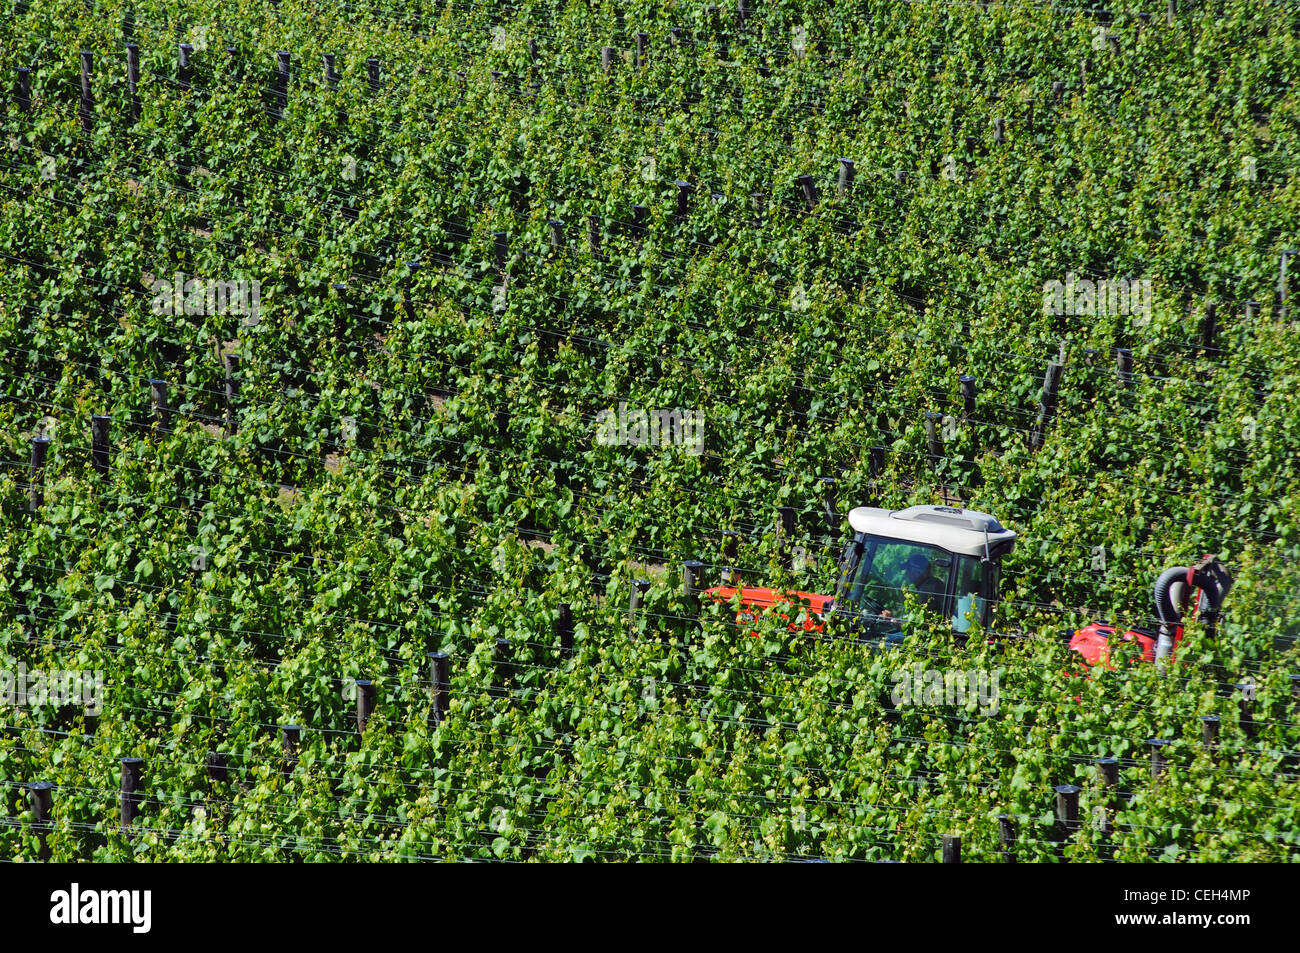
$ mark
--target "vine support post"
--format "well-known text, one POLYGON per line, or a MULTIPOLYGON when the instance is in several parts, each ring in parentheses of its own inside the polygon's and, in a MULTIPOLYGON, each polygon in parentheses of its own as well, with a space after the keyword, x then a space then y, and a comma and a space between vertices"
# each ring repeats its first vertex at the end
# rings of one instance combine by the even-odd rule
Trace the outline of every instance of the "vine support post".
POLYGON ((723 586, 739 586, 739 574, 734 565, 737 559, 740 534, 735 530, 723 530, 722 535, 722 556, 723 566, 720 573, 720 581, 723 586))
POLYGON ((135 819, 142 812, 143 796, 141 792, 144 759, 137 757, 120 758, 120 805, 122 830, 129 838, 131 834, 130 828, 135 819))
POLYGON ((288 85, 290 74, 290 63, 291 59, 290 52, 281 50, 276 52, 277 66, 274 90, 275 106, 272 117, 277 120, 282 118, 284 110, 287 106, 288 85))
POLYGON ((1103 757, 1096 760, 1103 804, 1096 807, 1093 811, 1100 811, 1102 816, 1101 833, 1103 837, 1110 837, 1114 829, 1110 817, 1109 811, 1116 797, 1119 778, 1119 760, 1113 757, 1103 757))
POLYGON ((494 697, 505 697, 510 679, 511 653, 511 644, 507 638, 499 638, 495 640, 493 651, 493 683, 489 694, 494 697))
POLYGON ((1201 324, 1201 340, 1203 352, 1207 359, 1218 350, 1215 345, 1217 334, 1217 305, 1213 302, 1207 302, 1204 307, 1201 324))
POLYGON ((1047 366, 1040 398, 1038 417, 1031 433, 1031 449, 1038 450, 1043 444, 1046 430, 1054 417, 1057 404, 1059 382, 1063 365, 1053 359, 1047 366))
POLYGON ((21 113, 26 114, 31 111, 31 71, 29 67, 16 67, 16 76, 15 98, 21 113))
POLYGON ((606 74, 611 73, 615 62, 617 53, 614 47, 608 46, 603 46, 601 50, 601 63, 602 71, 606 74))
POLYGON ((1060 81, 1054 81, 1051 88, 1051 92, 1054 104, 1060 105, 1063 99, 1065 90, 1065 84, 1060 81))
POLYGON ((683 562, 682 569, 683 588, 682 595, 686 604, 694 610, 699 610, 699 594, 702 589, 701 583, 706 564, 698 560, 688 560, 683 562))
POLYGON ((1059 835, 1061 839, 1062 845, 1072 837, 1079 828, 1078 812, 1080 787, 1072 784, 1055 785, 1055 811, 1059 835))
POLYGON ((509 237, 506 231, 497 231, 492 233, 494 248, 494 257, 496 269, 504 279, 509 257, 509 237))
POLYGON ((959 376, 959 383, 963 404, 963 419, 970 419, 974 417, 976 412, 977 382, 973 375, 964 374, 959 376))
POLYGON ((1005 125, 1005 119, 1001 117, 996 117, 993 121, 995 145, 1002 146, 1006 144, 1005 125))
POLYGON ((924 416, 924 423, 927 447, 931 465, 936 467, 943 456, 943 446, 938 426, 943 415, 935 411, 927 411, 924 416))
POLYGON ((637 635, 637 614, 641 611, 644 594, 649 590, 651 583, 649 579, 632 579, 629 597, 629 633, 631 638, 635 639, 637 635))
POLYGON ((1202 728, 1202 745, 1204 749, 1212 754, 1217 752, 1220 725, 1221 721, 1220 716, 1216 715, 1201 716, 1202 728))
POLYGON ((177 83, 179 88, 187 91, 191 89, 191 56, 193 52, 193 45, 186 43, 181 43, 178 48, 177 69, 177 83))
POLYGON ((548 223, 550 239, 550 246, 552 253, 558 253, 565 247, 565 221, 558 219, 549 219, 548 223))
POLYGON ((1238 694, 1238 702, 1239 724, 1245 734, 1249 737, 1253 737, 1255 733, 1254 704, 1254 695, 1255 687, 1254 683, 1237 683, 1234 687, 1238 694))
POLYGON ((557 620, 555 626, 559 641, 561 658, 567 659, 572 657, 574 653, 574 627, 571 606, 567 603, 561 603, 558 608, 557 620))
POLYGON ((409 320, 414 322, 415 316, 413 298, 413 287, 420 268, 420 262, 416 260, 409 260, 405 262, 406 272, 406 279, 403 288, 402 300, 403 310, 409 320))
POLYGON ((946 834, 942 836, 942 863, 961 863, 961 839, 960 835, 946 834))
POLYGON ((997 819, 999 826, 1000 856, 1004 863, 1016 863, 1016 858, 1012 848, 1016 838, 1013 818, 1008 814, 998 814, 997 819))
POLYGON ((1130 348, 1116 348, 1116 361, 1118 378, 1122 386, 1126 388, 1131 388, 1133 383, 1133 356, 1130 348))
POLYGON ((160 436, 170 432, 170 416, 171 412, 167 400, 167 381, 159 379, 149 379, 154 420, 154 429, 155 435, 160 436))
POLYGON ((357 679, 355 682, 357 694, 356 705, 357 734, 363 734, 367 723, 375 711, 377 698, 377 689, 371 680, 357 679))
POLYGON ((209 751, 207 756, 206 771, 207 778, 210 784, 226 784, 229 779, 229 759, 227 754, 215 751, 209 751))
POLYGON ((842 198, 848 194, 852 187, 855 176, 855 162, 851 159, 843 157, 838 159, 839 167, 837 186, 837 193, 842 198))
POLYGON ((429 653, 430 667, 431 701, 429 722, 431 727, 437 727, 445 721, 449 712, 450 702, 450 656, 445 652, 438 652, 429 653))
POLYGON ((737 557, 740 535, 736 530, 724 530, 721 535, 722 537, 722 553, 724 561, 730 563, 734 563, 737 557))
POLYGON ((1277 312, 1279 321, 1286 320, 1289 309, 1288 302, 1288 260, 1297 254, 1296 249, 1286 249, 1279 256, 1279 270, 1277 286, 1277 293, 1278 307, 1277 312))
POLYGON ((695 187, 688 182, 682 180, 678 180, 674 183, 678 191, 677 197, 676 214, 676 218, 679 223, 683 222, 688 218, 691 193, 695 191, 695 187))
POLYGON ((301 727, 294 724, 280 726, 283 760, 283 772, 286 778, 291 775, 297 763, 301 737, 301 727))
POLYGON ((1119 764, 1118 759, 1111 757, 1103 757, 1096 760, 1100 782, 1105 789, 1113 789, 1117 787, 1119 778, 1119 764))
POLYGON ((47 841, 47 836, 51 826, 50 822, 53 799, 53 784, 49 782, 35 782, 27 786, 28 801, 32 816, 32 827, 38 837, 38 861, 49 861, 51 854, 47 841))
POLYGON ((79 115, 82 133, 87 136, 91 135, 93 128, 92 116, 93 100, 91 75, 92 63, 92 52, 83 49, 80 53, 80 106, 79 115))
POLYGON ((635 39, 636 43, 635 48, 635 67, 639 70, 645 67, 647 62, 647 54, 649 42, 649 34, 644 32, 637 32, 635 39))
POLYGON ((111 416, 96 414, 91 416, 92 444, 92 462, 95 469, 101 476, 108 474, 110 467, 110 432, 111 416))
POLYGON ((795 533, 795 508, 787 506, 776 507, 777 517, 776 533, 778 551, 782 560, 787 561, 792 560, 793 548, 793 540, 795 533))
POLYGON ((228 436, 238 433, 238 422, 235 412, 235 402, 239 393, 239 381, 237 377, 240 363, 239 355, 232 353, 227 353, 223 356, 224 378, 225 422, 225 432, 228 436))
POLYGON ((381 89, 380 70, 380 62, 378 58, 374 57, 370 57, 366 60, 369 88, 372 96, 377 95, 381 89))
POLYGON ((51 438, 44 436, 37 436, 31 440, 31 456, 29 490, 29 509, 33 512, 37 512, 44 504, 43 488, 43 473, 51 438))
POLYGON ((332 300, 334 304, 334 324, 333 328, 334 336, 341 341, 345 338, 350 329, 351 322, 347 299, 347 285, 343 283, 332 283, 330 287, 332 300))
POLYGON ((1177 0, 1167 0, 1166 7, 1166 23, 1169 28, 1175 26, 1175 21, 1177 10, 1177 0))
POLYGON ((1167 739, 1152 738, 1145 741, 1150 750, 1150 776, 1154 779, 1163 774, 1167 766, 1166 749, 1170 743, 1167 739))
POLYGON ((840 518, 837 507, 836 482, 832 477, 823 476, 818 478, 822 498, 823 510, 828 529, 832 534, 838 531, 840 523, 840 518))
POLYGON ((810 211, 816 208, 818 197, 814 177, 808 174, 804 174, 797 177, 796 181, 800 188, 806 204, 810 211))

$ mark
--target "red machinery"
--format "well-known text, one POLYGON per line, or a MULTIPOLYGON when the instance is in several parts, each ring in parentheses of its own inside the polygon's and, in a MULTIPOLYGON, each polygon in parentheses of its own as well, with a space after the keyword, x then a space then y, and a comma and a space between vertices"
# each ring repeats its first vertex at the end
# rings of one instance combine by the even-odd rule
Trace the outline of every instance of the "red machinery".
POLYGON ((1212 555, 1206 555, 1196 565, 1166 569, 1157 579, 1153 594, 1158 629, 1135 627, 1121 633, 1114 625, 1096 621, 1070 634, 1069 645, 1071 650, 1078 652, 1090 666, 1101 664, 1113 669, 1110 658, 1111 646, 1117 638, 1139 644, 1146 662, 1161 662, 1173 659, 1184 630, 1183 622, 1189 606, 1211 634, 1220 616, 1224 600, 1233 580, 1227 568, 1212 555))

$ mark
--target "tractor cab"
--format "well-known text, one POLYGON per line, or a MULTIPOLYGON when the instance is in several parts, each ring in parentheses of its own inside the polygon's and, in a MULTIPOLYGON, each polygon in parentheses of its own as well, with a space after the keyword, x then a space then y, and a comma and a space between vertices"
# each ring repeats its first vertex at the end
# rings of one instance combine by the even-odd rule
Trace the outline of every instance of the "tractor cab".
POLYGON ((728 601, 739 595, 738 623, 752 622, 758 612, 778 607, 790 619, 795 599, 809 603, 808 617, 791 622, 791 628, 823 632, 828 616, 856 638, 890 644, 901 641, 906 630, 907 594, 915 595, 924 609, 950 616, 955 632, 968 632, 973 619, 988 627, 999 590, 1000 560, 1013 549, 1016 536, 989 514, 947 506, 921 505, 896 511, 866 507, 850 510, 849 521, 854 533, 841 558, 835 595, 796 592, 784 593, 765 588, 720 586, 707 591, 715 601, 728 601))
POLYGON ((1012 550, 1017 535, 989 514, 947 506, 915 506, 897 511, 865 507, 853 509, 848 516, 854 532, 841 560, 838 585, 831 610, 862 637, 893 642, 901 640, 905 630, 907 596, 912 594, 924 609, 950 617, 955 632, 966 633, 974 620, 987 627, 991 622, 992 608, 998 597, 1001 559, 1012 550))

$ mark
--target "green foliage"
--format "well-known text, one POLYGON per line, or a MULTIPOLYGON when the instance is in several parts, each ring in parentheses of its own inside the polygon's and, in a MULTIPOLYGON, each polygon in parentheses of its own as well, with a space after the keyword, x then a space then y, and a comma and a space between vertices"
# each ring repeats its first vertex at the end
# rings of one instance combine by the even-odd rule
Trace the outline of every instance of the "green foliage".
POLYGON ((1292 860, 1300 847, 1295 754, 1300 476, 1300 331, 1273 301, 1279 255, 1296 235, 1300 9, 1233 0, 1179 13, 1177 27, 1117 20, 1118 54, 1093 47, 1097 23, 1082 10, 921 3, 763 4, 745 25, 712 23, 705 4, 570 5, 529 0, 507 9, 396 0, 368 8, 226 0, 11 3, 0 28, 0 76, 31 66, 33 109, 4 97, 0 149, 0 344, 6 367, 0 411, 0 657, 8 668, 103 671, 102 713, 30 705, 0 709, 0 856, 35 859, 38 847, 22 785, 56 784, 49 845, 55 860, 620 859, 936 859, 942 834, 960 833, 966 860, 999 858, 997 814, 1013 815, 1021 860, 1292 860), (956 500, 996 515, 1022 537, 1005 566, 997 639, 958 644, 939 619, 893 651, 793 634, 774 616, 738 630, 731 606, 696 607, 679 595, 679 563, 701 558, 716 579, 724 528, 743 532, 737 562, 749 582, 827 593, 844 527, 826 527, 820 477, 834 477, 837 508, 956 500), (1153 577, 1215 551, 1239 574, 1215 639, 1192 627, 1170 672, 1139 664, 1081 677, 1059 635, 1096 617, 1148 624, 1153 577), (705 450, 598 445, 594 420, 619 404, 702 413, 705 450), (1042 283, 1070 274, 1151 279, 1152 314, 1045 314, 1042 283), (260 314, 155 314, 152 281, 175 277, 260 281, 260 314), (894 703, 890 690, 916 668, 1000 673, 998 706, 894 703), (119 829, 119 758, 145 757, 145 805, 130 838, 119 829), (1029 449, 1045 366, 1066 347, 1057 412, 1038 451, 1029 449), (1052 817, 1053 785, 1079 783, 1083 826, 1063 849, 1052 817), (775 531, 775 506, 794 506, 809 563, 791 570, 775 531), (433 727, 429 652, 451 655, 451 711, 433 727), (50 435, 40 511, 28 511, 30 438, 50 435), (630 49, 638 31, 651 35, 647 63, 600 69, 600 46, 630 49), (112 416, 110 472, 91 463, 89 415, 112 416), (79 49, 94 56, 90 132, 78 122, 79 49), (284 116, 272 119, 274 51, 294 58, 284 116), (223 353, 238 352, 237 433, 227 433, 223 353), (172 429, 153 430, 148 379, 167 380, 172 429), (354 680, 374 681, 379 708, 358 735, 354 680), (139 121, 125 80, 124 38, 140 47, 139 121), (195 46, 190 90, 174 82, 177 40, 195 46), (1150 777, 1145 740, 1171 740, 1165 775, 1150 777), (943 454, 930 458, 924 412, 945 414, 943 454), (1093 760, 1121 758, 1118 792, 1100 786, 1093 760), (1233 684, 1257 682, 1253 724, 1243 722, 1233 684), (1201 750, 1201 715, 1223 717, 1218 751, 1201 750), (1198 332, 1205 302, 1220 305, 1212 351, 1198 332), (574 654, 560 653, 560 605, 573 609, 574 654), (278 726, 302 725, 302 747, 286 762, 278 726), (978 378, 976 413, 964 415, 958 375, 978 378), (229 755, 230 781, 208 778, 208 751, 229 755), (1131 388, 1112 369, 1118 347, 1134 352, 1131 388), (837 158, 856 162, 852 189, 836 194, 837 158), (337 53, 338 89, 319 77, 324 52, 337 53), (689 214, 678 221, 676 180, 692 183, 689 214), (795 179, 811 174, 820 200, 809 210, 795 179), (506 279, 496 263, 495 232, 508 233, 506 279), (633 205, 650 209, 645 236, 631 233, 633 205), (653 580, 631 619, 630 581, 653 580), (371 91, 364 63, 380 58, 382 89, 371 91), (550 220, 564 221, 564 247, 552 249, 550 220))

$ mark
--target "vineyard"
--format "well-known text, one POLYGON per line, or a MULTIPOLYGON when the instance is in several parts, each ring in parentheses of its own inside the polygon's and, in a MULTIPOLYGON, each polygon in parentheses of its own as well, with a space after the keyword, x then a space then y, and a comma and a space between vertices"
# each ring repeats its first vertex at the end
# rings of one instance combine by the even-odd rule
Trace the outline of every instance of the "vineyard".
POLYGON ((1147 0, 1124 7, 928 0, 606 2, 2 0, 0 10, 0 690, 28 673, 97 673, 95 698, 0 696, 0 858, 109 861, 461 860, 1274 862, 1300 860, 1300 97, 1300 6, 1283 0, 1147 0), (736 627, 737 605, 701 595, 723 581, 833 593, 851 508, 945 504, 994 514, 1017 535, 992 623, 963 634, 932 614, 895 648, 793 630, 777 612, 736 627), (1068 634, 1094 620, 1150 625, 1156 575, 1215 553, 1236 577, 1217 631, 1190 623, 1174 662, 1084 669, 1068 649, 1068 634), (896 699, 896 686, 934 670, 995 677, 998 697, 896 699))

